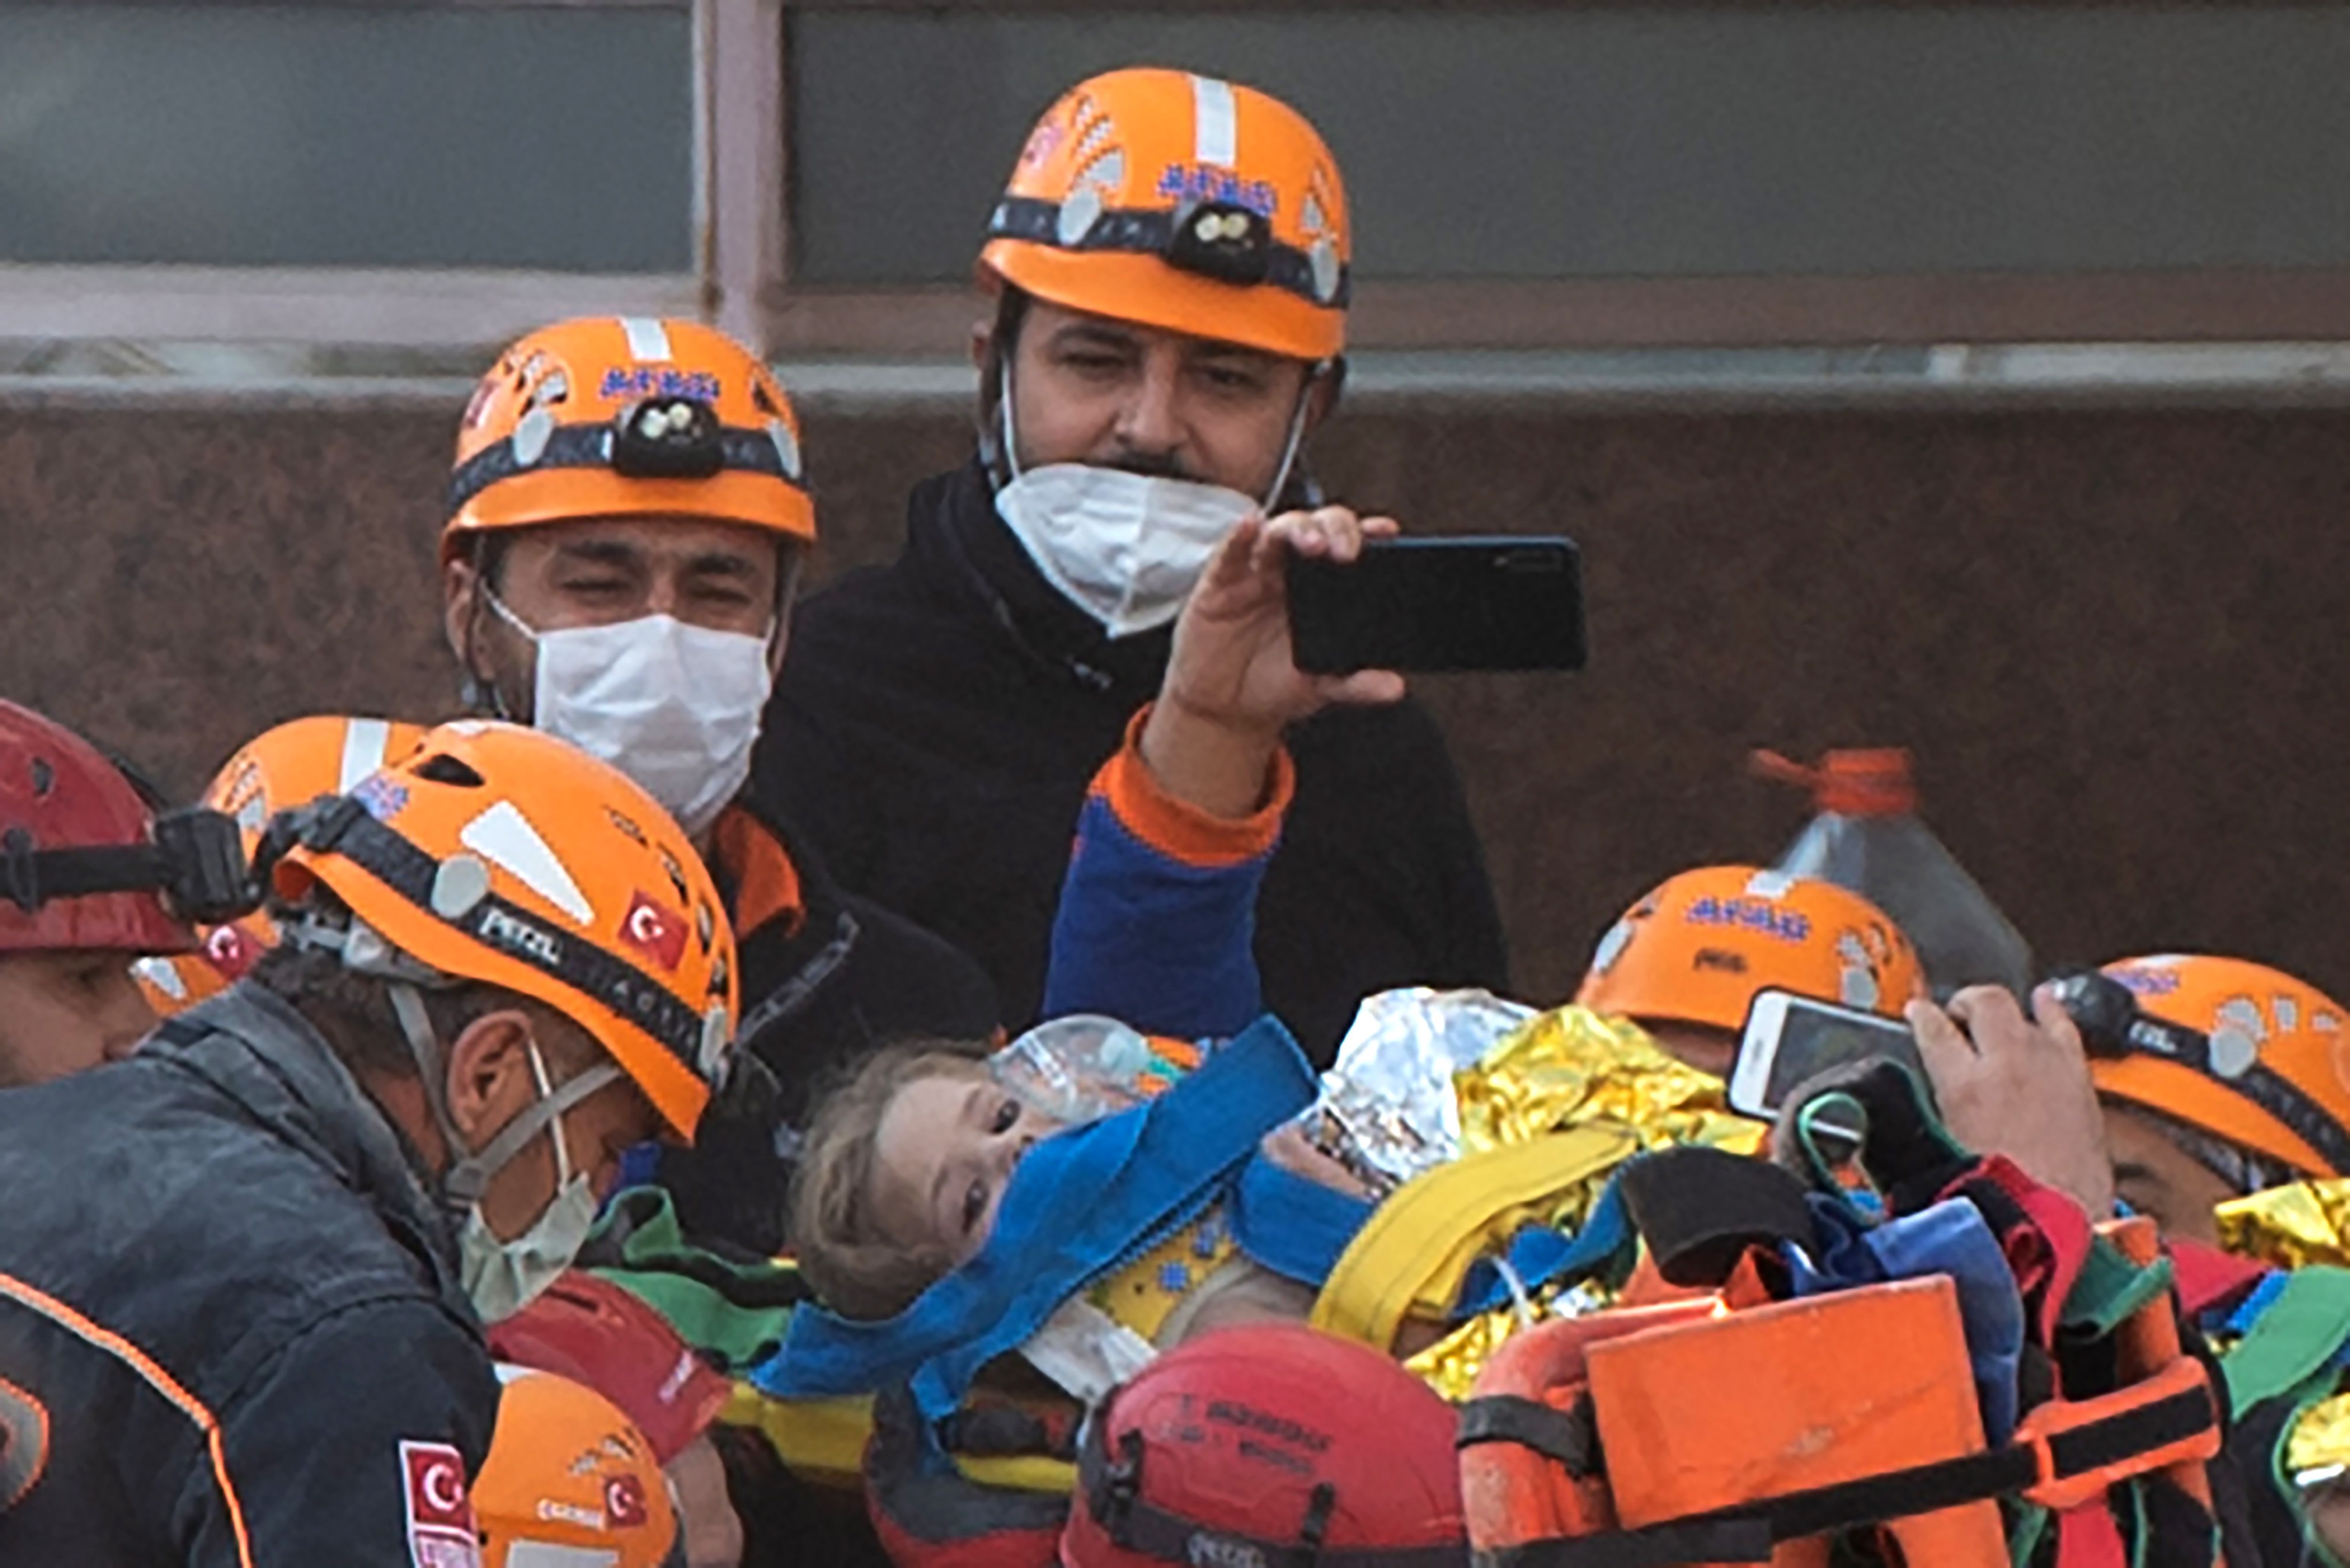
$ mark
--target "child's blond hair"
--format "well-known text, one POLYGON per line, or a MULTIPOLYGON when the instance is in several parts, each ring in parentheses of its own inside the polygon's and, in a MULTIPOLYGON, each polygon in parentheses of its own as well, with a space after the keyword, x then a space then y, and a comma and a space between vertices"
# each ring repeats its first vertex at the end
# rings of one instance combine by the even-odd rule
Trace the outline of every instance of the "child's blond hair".
POLYGON ((846 1078, 822 1098, 809 1126, 791 1189, 790 1241, 799 1266, 821 1303, 844 1317, 870 1321, 892 1316, 951 1269, 952 1261, 937 1247, 910 1247, 886 1239, 873 1219, 873 1187, 878 1129, 890 1105, 906 1084, 924 1077, 986 1078, 984 1059, 992 1048, 984 1043, 919 1040, 888 1047, 858 1063, 846 1078))

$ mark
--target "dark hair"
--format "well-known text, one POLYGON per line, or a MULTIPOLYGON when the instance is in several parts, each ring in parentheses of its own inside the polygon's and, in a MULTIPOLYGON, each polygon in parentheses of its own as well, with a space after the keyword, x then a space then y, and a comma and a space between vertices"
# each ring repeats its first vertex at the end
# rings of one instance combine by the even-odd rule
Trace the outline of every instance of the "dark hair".
MULTIPOLYGON (((416 1080, 420 1073, 388 992, 388 981, 348 969, 338 954, 286 941, 264 953, 248 978, 296 1009, 355 1075, 416 1080)), ((517 1010, 533 1018, 543 1049, 567 1067, 578 1065, 587 1033, 551 1007, 503 987, 470 981, 448 987, 417 988, 435 1034, 445 1047, 479 1019, 498 1011, 517 1010)), ((322 885, 309 895, 310 909, 341 912, 342 907, 322 885)), ((281 921, 300 914, 277 908, 272 911, 281 921)))
POLYGON ((799 1267, 823 1304, 847 1318, 874 1321, 894 1315, 950 1269, 951 1262, 935 1248, 907 1247, 883 1237, 873 1217, 871 1190, 879 1127, 899 1090, 911 1081, 935 1076, 984 1077, 985 1044, 922 1039, 888 1047, 860 1061, 819 1099, 793 1178, 788 1237, 799 1267))

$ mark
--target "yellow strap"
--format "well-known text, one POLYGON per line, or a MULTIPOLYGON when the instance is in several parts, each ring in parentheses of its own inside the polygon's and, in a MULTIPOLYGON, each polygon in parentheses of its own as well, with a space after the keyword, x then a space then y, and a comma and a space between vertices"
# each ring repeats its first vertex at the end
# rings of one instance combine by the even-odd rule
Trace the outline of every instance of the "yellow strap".
POLYGON ((858 1396, 829 1399, 785 1401, 765 1395, 745 1381, 736 1381, 732 1399, 718 1417, 724 1424, 754 1428, 763 1433, 786 1467, 801 1478, 829 1484, 857 1484, 861 1475, 862 1457, 872 1428, 872 1397, 858 1396))
POLYGON ((952 1455, 957 1468, 965 1478, 980 1485, 1024 1490, 1065 1494, 1074 1492, 1077 1468, 1069 1461, 1034 1455, 986 1456, 952 1455))
POLYGON ((1638 1144, 1633 1133, 1607 1126, 1586 1126, 1462 1158, 1423 1174, 1385 1199, 1341 1256, 1315 1303, 1311 1320, 1316 1328, 1388 1351, 1406 1315, 1416 1309, 1431 1317, 1448 1312, 1471 1265, 1483 1253, 1503 1245, 1523 1222, 1550 1218, 1543 1200, 1553 1199, 1632 1155, 1638 1144))

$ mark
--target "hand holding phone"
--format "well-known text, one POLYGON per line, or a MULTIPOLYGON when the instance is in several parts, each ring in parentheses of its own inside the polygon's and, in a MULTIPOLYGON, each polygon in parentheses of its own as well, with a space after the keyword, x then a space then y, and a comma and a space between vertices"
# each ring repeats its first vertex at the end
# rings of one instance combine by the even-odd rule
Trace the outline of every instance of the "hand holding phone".
POLYGON ((1588 659, 1579 556, 1575 543, 1562 536, 1368 538, 1353 562, 1293 556, 1286 568, 1290 628, 1296 669, 1308 673, 1344 674, 1361 670, 1388 670, 1409 673, 1580 669, 1588 659))
POLYGON ((1348 563, 1373 538, 1392 535, 1396 523, 1334 506, 1242 522, 1219 546, 1177 619, 1168 668, 1140 739, 1140 751, 1162 787, 1178 799, 1220 817, 1245 817, 1263 804, 1270 763, 1285 727, 1333 703, 1376 704, 1398 701, 1405 691, 1400 675, 1373 669, 1338 678, 1298 670, 1292 656, 1286 591, 1289 563, 1302 557, 1348 563))
POLYGON ((1760 991, 1752 1003, 1728 1084, 1727 1101, 1733 1111, 1760 1119, 1774 1120, 1790 1095, 1803 1084, 1824 1072, 1864 1060, 1890 1059, 1904 1064, 1923 1085, 1931 1083, 1910 1028, 1903 1022, 1776 990, 1760 991))

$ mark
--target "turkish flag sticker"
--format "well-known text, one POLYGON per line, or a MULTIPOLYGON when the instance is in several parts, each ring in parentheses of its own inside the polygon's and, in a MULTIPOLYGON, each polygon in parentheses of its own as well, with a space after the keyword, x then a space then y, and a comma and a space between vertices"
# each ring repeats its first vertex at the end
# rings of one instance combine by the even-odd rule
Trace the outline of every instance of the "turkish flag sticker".
POLYGON ((456 1449, 446 1443, 402 1440, 399 1448, 404 1480, 406 1517, 411 1560, 417 1568, 478 1568, 479 1544, 468 1491, 464 1461, 456 1449))
POLYGON ((636 894, 621 924, 620 935, 625 941, 659 963, 665 971, 674 971, 683 957, 689 930, 684 917, 640 892, 636 894))
POLYGON ((606 1513, 615 1527, 635 1527, 646 1524, 650 1518, 643 1482, 632 1473, 607 1477, 605 1484, 606 1513))

